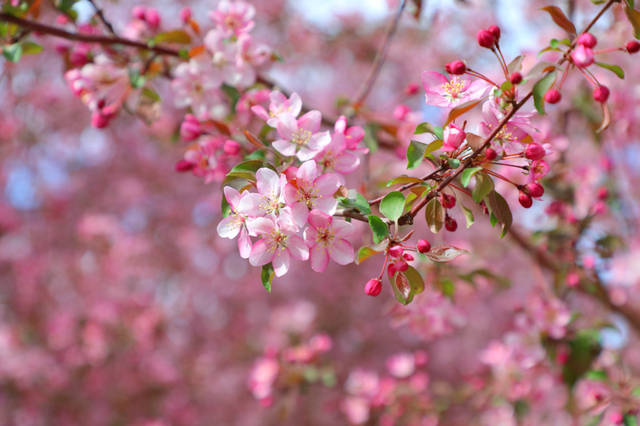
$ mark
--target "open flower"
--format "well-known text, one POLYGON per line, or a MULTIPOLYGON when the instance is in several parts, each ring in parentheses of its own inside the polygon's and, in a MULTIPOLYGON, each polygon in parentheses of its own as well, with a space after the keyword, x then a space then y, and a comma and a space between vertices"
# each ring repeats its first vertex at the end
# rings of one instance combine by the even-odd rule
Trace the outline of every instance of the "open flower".
POLYGON ((255 14, 255 8, 250 4, 243 1, 234 1, 222 0, 218 5, 216 10, 211 11, 209 14, 210 19, 217 24, 218 28, 222 31, 225 36, 238 35, 249 32, 254 26, 253 18, 255 14))
POLYGON ((255 216, 275 215, 279 215, 284 205, 284 201, 282 189, 286 183, 286 177, 278 174, 269 168, 259 168, 256 173, 256 185, 258 192, 247 194, 243 199, 243 207, 255 212, 255 216))
POLYGON ((294 221, 299 226, 303 226, 306 221, 310 210, 317 209, 330 215, 334 215, 337 205, 337 201, 333 196, 341 183, 337 175, 331 173, 319 175, 315 161, 309 160, 301 165, 297 171, 295 179, 286 184, 284 192, 284 199, 286 204, 290 207, 294 221))
POLYGON ((277 129, 280 139, 273 142, 273 147, 285 156, 292 156, 296 155, 300 161, 306 161, 311 159, 320 152, 332 141, 328 131, 319 132, 321 121, 321 112, 314 110, 305 114, 296 120, 292 115, 286 114, 282 115, 277 125, 277 129))
POLYGON ((302 238, 296 235, 297 230, 294 224, 289 221, 286 217, 280 217, 276 219, 264 217, 255 219, 249 223, 251 232, 263 237, 254 244, 249 257, 250 264, 254 266, 261 266, 272 262, 276 277, 280 277, 287 273, 290 266, 290 258, 293 257, 299 260, 307 260, 309 256, 309 251, 302 238))
POLYGON ((287 114, 295 118, 299 115, 302 107, 302 103, 301 99, 297 93, 292 93, 288 100, 280 91, 272 91, 269 96, 270 102, 268 113, 265 108, 260 105, 253 106, 251 109, 256 115, 266 121, 269 126, 276 128, 281 116, 287 114))
POLYGON ((217 227, 217 231, 220 237, 224 238, 233 239, 240 235, 238 242, 238 247, 241 257, 245 259, 249 257, 252 248, 246 223, 247 219, 251 213, 246 204, 242 202, 243 196, 249 195, 248 191, 241 194, 235 189, 226 185, 223 189, 225 197, 231 209, 231 214, 222 220, 217 227))
POLYGON ((334 221, 331 216, 318 210, 312 210, 308 218, 309 227, 305 229, 304 236, 305 242, 310 248, 310 259, 312 269, 317 272, 323 272, 326 268, 330 257, 335 262, 341 265, 345 265, 354 261, 354 249, 350 242, 346 239, 352 232, 352 224, 345 221, 334 221))
POLYGON ((450 80, 440 73, 429 71, 424 71, 421 76, 425 92, 426 105, 433 105, 438 107, 451 108, 472 100, 480 99, 486 92, 488 88, 488 84, 481 80, 477 80, 473 81, 469 78, 464 76, 455 76, 450 80))

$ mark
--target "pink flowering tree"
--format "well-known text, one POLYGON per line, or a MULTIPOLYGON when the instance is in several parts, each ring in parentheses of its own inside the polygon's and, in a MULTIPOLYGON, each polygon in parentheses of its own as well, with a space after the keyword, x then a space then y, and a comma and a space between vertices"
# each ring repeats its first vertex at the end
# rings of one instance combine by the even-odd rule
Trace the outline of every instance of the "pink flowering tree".
POLYGON ((4 285, 0 297, 0 422, 9 425, 379 424, 384 425, 636 425, 640 419, 640 238, 640 134, 638 56, 640 49, 640 7, 632 0, 582 0, 432 3, 418 0, 387 0, 384 19, 372 18, 369 2, 343 2, 352 9, 319 23, 316 2, 227 0, 129 3, 92 0, 4 0, 0 14, 1 73, 0 140, 3 151, 0 206, 0 264, 4 285))

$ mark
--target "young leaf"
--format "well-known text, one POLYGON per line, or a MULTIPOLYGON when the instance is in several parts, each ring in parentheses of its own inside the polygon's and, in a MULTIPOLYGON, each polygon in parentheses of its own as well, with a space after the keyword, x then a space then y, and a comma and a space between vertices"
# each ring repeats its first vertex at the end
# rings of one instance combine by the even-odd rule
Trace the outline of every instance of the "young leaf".
POLYGON ((425 283, 423 278, 419 272, 413 267, 409 266, 407 270, 404 273, 410 284, 412 293, 415 294, 419 294, 423 292, 425 288, 425 283))
POLYGON ((455 119, 479 105, 482 101, 482 99, 478 99, 480 100, 475 100, 466 102, 454 108, 449 112, 448 117, 445 123, 444 127, 445 127, 455 120, 455 119))
POLYGON ((394 294, 397 300, 404 305, 409 304, 413 299, 414 295, 409 281, 403 272, 397 272, 394 276, 392 282, 392 286, 394 294))
POLYGON ((426 257, 436 262, 448 262, 456 258, 461 255, 470 253, 467 250, 451 246, 442 246, 440 247, 432 248, 429 252, 425 253, 426 257))
POLYGON ((386 217, 390 220, 395 222, 402 215, 404 206, 405 198, 402 193, 397 191, 393 191, 388 194, 381 200, 380 205, 380 212, 386 217))
POLYGON ((479 173, 475 175, 476 184, 472 192, 472 197, 475 203, 479 203, 493 190, 494 186, 493 180, 489 176, 484 173, 479 173))
POLYGON ((513 220, 511 211, 508 204, 504 198, 496 191, 492 191, 487 197, 487 205, 490 211, 503 226, 503 229, 501 237, 504 236, 511 226, 513 220))
POLYGON ((370 214, 371 212, 370 206, 366 199, 361 194, 354 190, 349 190, 348 197, 342 197, 338 198, 339 205, 343 208, 352 208, 357 210, 364 214, 370 214))
POLYGON ((534 103, 535 107, 539 114, 543 115, 545 114, 544 105, 544 97, 546 93, 551 87, 555 81, 556 77, 556 71, 547 74, 535 84, 532 90, 533 92, 534 103))
POLYGON ((271 291, 271 286, 275 273, 271 262, 270 264, 263 265, 261 273, 261 278, 262 284, 266 290, 270 293, 271 291))
POLYGON ((19 61, 22 55, 22 46, 19 42, 14 44, 4 46, 2 52, 4 57, 9 61, 14 63, 19 61))
POLYGON ((387 237, 389 232, 388 227, 383 220, 378 217, 374 215, 369 215, 368 218, 369 225, 372 231, 373 240, 376 244, 381 242, 387 237))
POLYGON ((407 165, 407 169, 411 169, 415 168, 420 165, 424 157, 425 152, 428 145, 415 141, 411 141, 407 149, 407 159, 408 163, 407 165))
POLYGON ((434 233, 438 233, 442 228, 444 224, 444 218, 445 214, 444 210, 438 198, 434 198, 429 201, 425 207, 425 218, 430 230, 434 233))
POLYGON ((400 184, 415 183, 419 183, 423 182, 423 180, 415 177, 405 176, 407 175, 403 175, 397 177, 390 180, 386 183, 386 187, 388 187, 400 184))
POLYGON ((191 38, 188 33, 183 30, 174 30, 172 31, 164 32, 156 35, 153 39, 154 44, 163 43, 171 43, 188 44, 191 42, 191 38))
POLYGON ((640 40, 640 11, 631 8, 628 4, 624 4, 624 11, 633 28, 635 38, 640 40))
POLYGON ((559 8, 555 6, 548 6, 541 9, 548 13, 556 24, 567 32, 570 36, 575 36, 577 33, 576 29, 574 25, 565 15, 563 11, 559 8))
POLYGON ((381 252, 375 250, 368 246, 362 246, 358 251, 355 264, 359 264, 371 257, 381 252))
POLYGON ((475 166, 477 167, 468 168, 464 170, 461 174, 460 179, 464 187, 466 187, 469 185, 471 177, 476 173, 481 170, 483 168, 479 166, 475 166))
POLYGON ((474 221, 474 216, 471 210, 466 207, 462 205, 461 207, 462 207, 466 222, 466 227, 467 229, 471 227, 473 225, 474 221))
POLYGON ((432 133, 431 134, 435 135, 437 139, 443 139, 443 131, 442 127, 432 125, 432 123, 424 122, 419 124, 414 132, 414 134, 432 133))
POLYGON ((599 62, 594 62, 595 64, 596 65, 608 70, 612 72, 617 75, 620 79, 624 79, 625 75, 624 71, 620 66, 616 65, 599 62))
POLYGON ((40 53, 43 49, 43 46, 40 45, 36 43, 30 41, 26 41, 22 43, 22 54, 25 55, 36 54, 40 53))

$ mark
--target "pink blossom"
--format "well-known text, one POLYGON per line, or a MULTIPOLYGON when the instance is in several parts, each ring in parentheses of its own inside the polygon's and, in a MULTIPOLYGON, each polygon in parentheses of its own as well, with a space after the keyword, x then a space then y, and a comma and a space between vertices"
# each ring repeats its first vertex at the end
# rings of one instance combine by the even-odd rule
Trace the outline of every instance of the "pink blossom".
POLYGON ((207 33, 204 40, 204 44, 210 55, 211 61, 214 69, 210 72, 218 73, 218 77, 228 85, 240 88, 246 88, 255 82, 256 73, 252 65, 245 60, 239 41, 228 41, 222 32, 214 30, 207 33))
POLYGON ((251 214, 251 210, 247 208, 247 203, 242 203, 242 196, 249 193, 245 191, 242 195, 235 189, 226 185, 223 189, 225 197, 231 209, 231 214, 225 218, 218 224, 217 229, 218 235, 223 238, 234 239, 239 235, 238 246, 239 251, 242 258, 248 258, 251 251, 251 242, 246 224, 246 220, 251 214))
POLYGON ((421 76, 423 85, 426 93, 426 104, 447 108, 451 108, 472 100, 480 99, 486 92, 489 87, 486 83, 480 80, 473 81, 469 78, 465 76, 455 76, 450 80, 440 73, 429 71, 424 71, 421 76))
POLYGON ((329 172, 334 171, 343 174, 349 174, 356 170, 360 164, 360 159, 354 152, 347 149, 346 143, 344 135, 334 133, 329 144, 325 147, 323 151, 316 155, 315 159, 325 172, 329 172))
POLYGON ((278 134, 281 139, 274 141, 272 145, 278 151, 286 156, 297 156, 300 161, 306 161, 311 159, 320 152, 332 141, 328 131, 319 132, 321 121, 321 112, 314 110, 305 114, 296 120, 294 117, 288 114, 282 115, 277 125, 278 134))
POLYGON ((284 199, 286 203, 291 209, 294 221, 299 226, 303 226, 307 219, 310 210, 317 209, 330 215, 334 215, 337 205, 337 201, 334 196, 340 184, 340 181, 337 175, 329 173, 320 175, 314 160, 309 160, 304 163, 298 168, 295 179, 287 183, 284 189, 284 199))
POLYGON ((224 102, 222 93, 218 90, 223 81, 223 75, 213 70, 210 62, 210 58, 206 55, 199 55, 188 62, 180 64, 175 68, 175 76, 171 83, 171 86, 175 95, 175 105, 179 108, 183 108, 190 107, 197 118, 205 120, 213 118, 217 119, 221 119, 228 113, 228 109, 224 102))
POLYGON ((296 235, 297 231, 296 226, 284 217, 280 217, 276 219, 264 217, 255 219, 249 223, 251 232, 263 237, 254 244, 249 257, 249 262, 254 266, 260 266, 272 263, 276 277, 282 277, 289 269, 291 256, 302 261, 309 259, 309 251, 302 238, 296 235))
POLYGON ((459 127, 453 123, 451 123, 444 129, 443 136, 443 145, 442 150, 445 152, 452 152, 458 149, 458 148, 464 141, 466 137, 466 133, 459 127))
POLYGON ((581 44, 575 48, 571 54, 571 58, 574 64, 578 67, 587 67, 593 64, 595 60, 594 57, 594 53, 592 49, 585 46, 581 44))
POLYGON ((219 28, 225 36, 238 35, 249 32, 254 26, 253 18, 255 14, 255 8, 250 4, 243 1, 234 1, 222 0, 218 5, 217 9, 210 12, 209 15, 210 19, 217 24, 219 28))
MULTIPOLYGON (((520 150, 522 147, 513 143, 524 144, 530 142, 532 138, 531 134, 535 134, 536 132, 531 123, 532 113, 527 113, 517 112, 509 121, 498 133, 494 139, 494 143, 500 144, 507 153, 512 153, 520 150)), ((482 105, 482 114, 483 120, 480 125, 482 136, 489 136, 504 118, 505 114, 499 107, 494 100, 489 100, 482 105)))
POLYGON ((297 93, 292 93, 288 99, 279 91, 272 91, 269 97, 270 101, 269 110, 268 112, 260 105, 253 106, 251 109, 256 115, 266 121, 269 126, 276 128, 280 120, 280 117, 285 114, 290 115, 294 118, 297 118, 300 113, 302 106, 302 101, 297 93))
POLYGON ((278 174, 269 168, 259 168, 256 173, 256 185, 258 192, 249 194, 243 199, 246 204, 248 209, 259 213, 257 215, 272 215, 276 216, 280 214, 284 207, 284 194, 283 189, 286 183, 286 177, 278 174))
POLYGON ((236 155, 230 155, 224 152, 224 147, 227 140, 222 137, 208 137, 199 139, 198 143, 190 145, 184 155, 185 162, 191 165, 191 169, 194 175, 205 178, 205 183, 209 183, 213 181, 221 181, 230 169, 231 164, 238 158, 236 155))
POLYGON ((312 269, 317 272, 323 272, 326 268, 330 257, 335 262, 341 265, 345 265, 352 262, 354 258, 354 250, 352 245, 346 238, 350 236, 352 232, 352 225, 345 221, 336 221, 330 216, 318 210, 313 210, 309 215, 308 221, 310 226, 305 229, 304 236, 305 241, 310 249, 310 260, 312 269))

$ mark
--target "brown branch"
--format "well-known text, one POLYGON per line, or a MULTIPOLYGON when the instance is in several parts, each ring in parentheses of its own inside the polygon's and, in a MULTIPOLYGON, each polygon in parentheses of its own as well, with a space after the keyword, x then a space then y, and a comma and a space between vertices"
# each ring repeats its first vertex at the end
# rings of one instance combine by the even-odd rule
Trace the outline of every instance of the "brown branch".
POLYGON ((369 74, 358 91, 353 104, 353 108, 357 111, 362 105, 371 91, 380 73, 386 57, 390 42, 397 30, 400 19, 407 2, 406 0, 401 0, 401 3, 387 31, 382 45, 375 58, 369 74))
POLYGON ((96 4, 95 0, 88 0, 94 8, 97 16, 98 16, 98 18, 107 29, 112 35, 116 36, 116 33, 113 26, 110 21, 107 20, 104 14, 102 9, 96 4))

